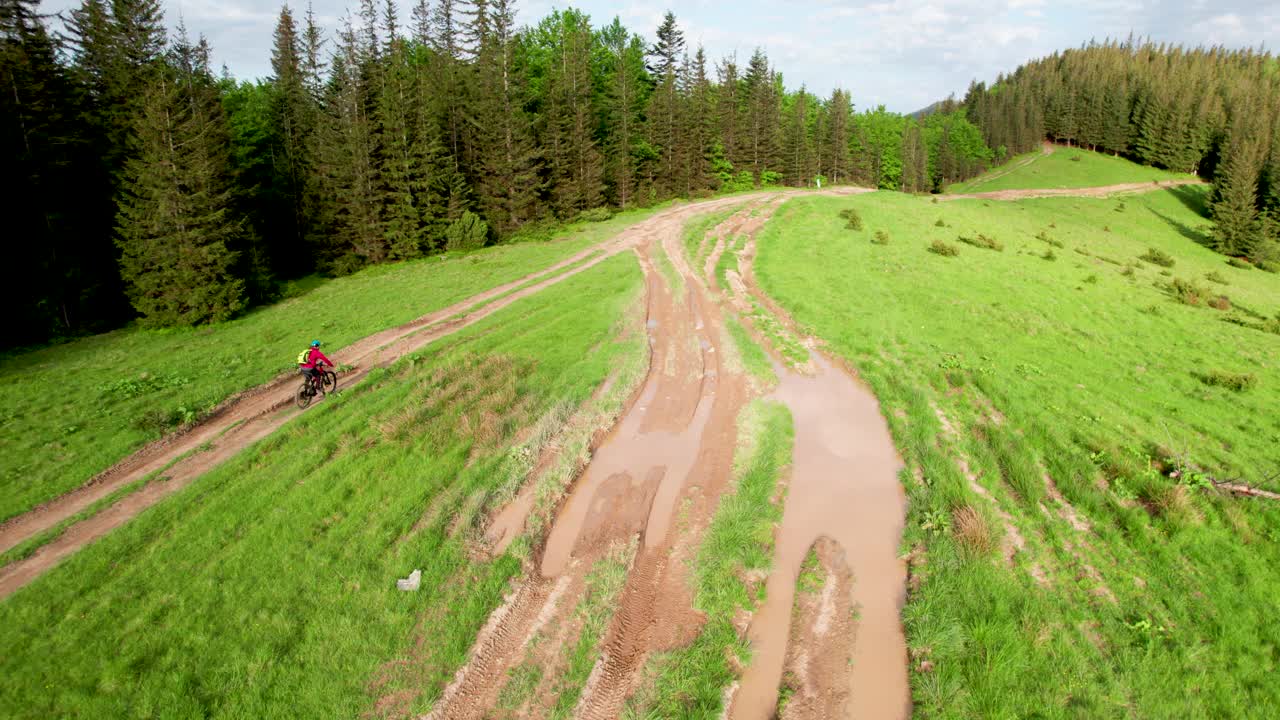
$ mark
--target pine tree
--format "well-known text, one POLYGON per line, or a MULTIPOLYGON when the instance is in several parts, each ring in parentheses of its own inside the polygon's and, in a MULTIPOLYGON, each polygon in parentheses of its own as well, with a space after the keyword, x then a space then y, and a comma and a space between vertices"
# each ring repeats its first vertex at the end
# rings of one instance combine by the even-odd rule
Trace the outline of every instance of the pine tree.
POLYGON ((770 68, 767 57, 762 49, 756 48, 743 79, 745 107, 746 159, 757 182, 761 182, 765 172, 780 166, 781 146, 781 104, 780 81, 770 68))
POLYGON ((594 48, 594 39, 587 16, 577 11, 555 12, 544 25, 550 34, 552 59, 546 80, 546 103, 544 113, 544 138, 552 206, 560 217, 569 217, 578 212, 596 207, 602 202, 604 189, 602 159, 592 134, 592 108, 593 90, 591 61, 594 48))
POLYGON ((822 140, 825 145, 824 155, 824 165, 821 172, 827 176, 829 181, 834 184, 848 183, 853 179, 851 167, 850 146, 850 132, 852 108, 850 97, 847 91, 836 88, 827 104, 826 109, 827 119, 824 136, 822 140))
MULTIPOLYGON (((308 58, 290 8, 286 5, 281 10, 275 32, 271 62, 273 73, 272 115, 277 142, 280 195, 289 210, 289 223, 282 234, 289 238, 290 247, 278 253, 288 275, 298 275, 314 269, 313 227, 312 222, 317 203, 312 152, 319 111, 308 85, 308 58)), ((307 33, 316 31, 311 24, 307 33)))
POLYGON ((647 80, 644 63, 644 49, 641 38, 628 32, 616 16, 613 23, 600 32, 600 44, 608 55, 605 81, 606 119, 611 131, 606 149, 606 160, 613 201, 624 210, 634 203, 635 187, 635 168, 633 152, 641 127, 641 112, 645 102, 645 85, 647 80))
POLYGON ((372 93, 365 70, 371 64, 371 50, 348 21, 340 35, 338 48, 333 60, 331 76, 317 133, 317 172, 324 203, 332 209, 330 244, 325 253, 327 267, 338 272, 351 272, 365 264, 382 262, 390 256, 380 211, 383 198, 375 165, 377 154, 377 130, 368 111, 372 93))
POLYGON ((692 63, 688 65, 690 78, 688 90, 686 139, 690 150, 690 180, 696 190, 710 190, 716 187, 716 180, 711 161, 716 145, 716 115, 714 90, 708 76, 705 52, 701 46, 697 49, 692 63))
POLYGON ((1252 112, 1240 112, 1235 118, 1224 153, 1225 160, 1218 172, 1211 214, 1215 224, 1213 239, 1214 249, 1226 255, 1248 255, 1254 248, 1260 234, 1257 195, 1264 155, 1262 139, 1258 134, 1259 118, 1252 112))
POLYGON ((675 195, 683 189, 681 166, 681 144, 679 115, 681 107, 678 79, 685 40, 673 13, 668 11, 657 31, 657 40, 649 51, 649 68, 656 85, 647 109, 649 143, 658 150, 659 156, 656 169, 657 192, 663 196, 675 195))
POLYGON ((121 273, 128 285, 128 296, 147 326, 189 325, 227 319, 243 307, 244 280, 236 276, 238 257, 236 247, 244 239, 241 223, 231 216, 227 158, 227 131, 214 81, 208 67, 208 48, 203 42, 193 46, 181 35, 172 50, 172 69, 162 73, 144 92, 142 112, 137 125, 138 155, 127 164, 118 224, 121 273))
POLYGON ((535 217, 537 197, 543 188, 538 174, 540 154, 532 139, 532 121, 524 107, 526 77, 515 66, 514 6, 509 0, 494 0, 490 13, 490 34, 482 39, 476 62, 477 82, 476 115, 484 120, 480 129, 476 170, 478 195, 486 215, 499 231, 510 232, 535 217))

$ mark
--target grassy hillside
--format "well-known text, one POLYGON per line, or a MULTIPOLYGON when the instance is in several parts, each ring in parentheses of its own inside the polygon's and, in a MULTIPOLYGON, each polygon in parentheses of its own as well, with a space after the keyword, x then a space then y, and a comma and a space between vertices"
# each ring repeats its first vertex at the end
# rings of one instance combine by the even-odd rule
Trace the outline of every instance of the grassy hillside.
MULTIPOLYGON (((631 256, 619 256, 529 298, 372 376, 369 381, 322 404, 0 603, 0 689, 6 717, 359 717, 388 695, 421 709, 456 670, 528 549, 527 539, 493 562, 476 556, 473 533, 484 512, 512 496, 544 444, 555 442, 569 463, 580 457, 598 420, 615 413, 642 376, 645 353, 639 270, 631 256), (399 593, 393 582, 418 567, 423 572, 420 592, 399 593), (618 379, 598 398, 592 392, 613 372, 618 379), (574 411, 586 412, 587 422, 568 422, 574 411)), ((549 470, 543 480, 567 481, 570 466, 549 470)), ((549 517, 552 507, 537 506, 534 513, 549 517)), ((555 499, 560 489, 538 495, 555 499)))
POLYGON ((1020 156, 1005 164, 969 181, 948 186, 948 193, 970 193, 1017 189, 1044 189, 1075 188, 1190 178, 1195 176, 1171 172, 1135 163, 1126 159, 1076 148, 1056 147, 1053 153, 1047 155, 1039 151, 1020 156))
POLYGON ((447 256, 372 268, 343 279, 300 283, 290 298, 231 322, 203 328, 152 331, 127 329, 0 359, 0 521, 74 488, 151 439, 215 406, 231 394, 267 381, 292 368, 295 356, 313 337, 324 340, 326 353, 341 363, 341 347, 380 330, 393 327, 548 266, 614 234, 652 211, 624 213, 609 221, 568 228, 560 240, 509 245, 460 256, 447 256))
POLYGON ((910 470, 903 476, 911 501, 904 551, 911 551, 911 594, 904 616, 913 659, 913 696, 922 717, 1265 717, 1280 709, 1280 692, 1271 681, 1280 634, 1274 619, 1280 572, 1280 503, 1231 497, 1210 489, 1208 475, 1263 483, 1277 471, 1280 408, 1280 276, 1236 268, 1195 242, 1201 188, 1105 200, 961 201, 942 203, 895 194, 792 200, 761 237, 757 273, 764 288, 873 386, 910 470), (839 212, 852 207, 861 214, 864 231, 847 230, 839 212))

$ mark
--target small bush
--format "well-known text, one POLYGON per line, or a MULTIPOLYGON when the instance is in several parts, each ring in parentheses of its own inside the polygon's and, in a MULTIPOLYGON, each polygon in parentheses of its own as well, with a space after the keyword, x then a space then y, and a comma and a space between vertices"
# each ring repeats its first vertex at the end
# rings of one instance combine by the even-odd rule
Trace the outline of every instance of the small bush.
POLYGON ((1193 306, 1198 306, 1209 293, 1203 288, 1192 281, 1183 280, 1179 278, 1174 278, 1166 287, 1172 296, 1180 303, 1193 306))
POLYGON ((936 228, 937 227, 946 227, 946 223, 941 219, 938 219, 935 223, 936 228))
POLYGON ((845 228, 850 230, 859 231, 863 230, 863 224, 859 212, 854 208, 846 208, 840 212, 840 217, 846 220, 845 228))
POLYGON ((1242 258, 1236 258, 1235 257, 1228 259, 1227 263, 1231 266, 1240 269, 1248 270, 1253 268, 1253 264, 1242 258))
POLYGON ((873 244, 882 245, 888 245, 890 241, 890 238, 887 232, 883 230, 877 230, 874 235, 871 241, 873 244))
POLYGON ((1228 281, 1215 271, 1206 274, 1205 277, 1208 281, 1213 282, 1218 284, 1227 285, 1228 281))
POLYGON ((1096 274, 1092 274, 1085 278, 1083 282, 1089 284, 1096 284, 1098 281, 1098 277, 1096 274))
POLYGON ((980 233, 976 238, 971 238, 961 235, 956 238, 959 242, 980 248, 998 251, 1003 251, 1004 246, 997 240, 980 233))
POLYGON ((451 251, 462 250, 472 250, 483 247, 488 238, 488 225, 483 219, 469 211, 464 211, 463 215, 446 229, 446 248, 451 251))
POLYGON ((1115 210, 1117 212, 1124 212, 1126 208, 1126 205, 1124 201, 1120 201, 1115 210))
POLYGON ((1256 266, 1259 269, 1269 273, 1275 274, 1280 273, 1280 262, 1268 261, 1259 261, 1256 266))
POLYGON ((603 222, 612 218, 614 214, 613 210, 606 206, 603 206, 580 212, 576 218, 576 220, 584 222, 603 222))
POLYGON ((1135 274, 1135 269, 1131 266, 1127 266, 1122 270, 1121 274, 1126 277, 1133 277, 1135 274))
POLYGON ((1252 389, 1257 386, 1257 377, 1251 374, 1232 373, 1220 370, 1214 370, 1197 375, 1200 381, 1209 386, 1220 387, 1237 392, 1241 392, 1252 389))
POLYGON ((1104 225, 1103 231, 1109 233, 1111 232, 1109 225, 1104 225))
POLYGON ((1079 162, 1083 159, 1081 157, 1077 155, 1070 158, 1070 161, 1075 162, 1079 162))
POLYGON ((1228 297, 1224 295, 1220 295, 1209 300, 1208 305, 1216 310, 1225 311, 1230 310, 1232 306, 1228 297))
POLYGON ((1157 248, 1149 248, 1148 252, 1138 257, 1139 259, 1153 264, 1168 268, 1172 267, 1176 264, 1176 260, 1168 254, 1157 248))
POLYGON ((1042 255, 1040 257, 1045 260, 1050 261, 1056 261, 1057 257, 1053 250, 1049 249, 1042 255))
POLYGON ((956 257, 959 253, 959 248, 949 244, 941 240, 934 240, 928 249, 931 252, 944 257, 956 257))

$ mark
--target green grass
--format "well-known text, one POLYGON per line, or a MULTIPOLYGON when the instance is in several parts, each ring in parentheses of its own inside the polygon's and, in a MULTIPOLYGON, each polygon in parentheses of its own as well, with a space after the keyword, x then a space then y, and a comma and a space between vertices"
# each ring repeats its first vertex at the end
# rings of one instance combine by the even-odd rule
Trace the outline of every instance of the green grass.
POLYGON ((414 711, 425 710, 467 656, 471 643, 522 564, 514 552, 486 562, 469 542, 522 465, 511 462, 517 434, 565 405, 582 406, 614 367, 645 350, 645 335, 635 329, 642 276, 630 255, 622 255, 520 302, 371 376, 368 381, 331 398, 0 602, 0 691, 8 717, 354 717, 365 714, 382 693, 412 691, 414 711), (422 569, 422 589, 415 594, 395 591, 394 579, 422 569))
POLYGON ((739 609, 754 610, 763 600, 764 582, 749 586, 745 576, 752 571, 765 578, 772 562, 774 525, 781 520, 782 505, 772 502, 781 472, 790 464, 793 434, 790 412, 782 404, 756 400, 745 409, 739 423, 739 444, 735 454, 735 492, 723 498, 700 548, 693 569, 695 588, 694 606, 707 617, 699 636, 687 647, 654 656, 646 666, 640 689, 628 703, 624 718, 720 718, 723 689, 737 676, 729 661, 731 653, 742 664, 749 662, 750 649, 732 624, 739 609))
MULTIPOLYGON (((688 220, 683 227, 683 240, 690 267, 700 274, 703 263, 714 247, 714 240, 705 236, 712 230, 742 209, 742 205, 734 205, 724 209, 695 216, 688 220), (704 246, 704 237, 706 241, 704 246)), ((733 237, 727 240, 732 241, 733 237)))
POLYGON ((1076 188, 1162 180, 1191 179, 1193 175, 1171 172, 1137 164, 1126 159, 1076 148, 1057 147, 1050 156, 1037 152, 1020 156, 1007 164, 966 182, 948 186, 947 193, 970 193, 1017 189, 1043 189, 1076 188))
POLYGON ((884 228, 901 241, 875 248, 848 236, 837 213, 849 199, 803 198, 787 203, 759 239, 758 280, 796 319, 854 365, 873 388, 909 469, 902 476, 910 501, 904 549, 919 548, 904 622, 913 659, 933 662, 932 672, 911 674, 916 714, 929 718, 1270 717, 1280 711, 1280 689, 1272 682, 1280 639, 1275 602, 1280 586, 1280 503, 1233 499, 1206 491, 1205 474, 1257 482, 1276 469, 1280 426, 1280 337, 1225 320, 1280 313, 1280 278, 1226 269, 1223 259, 1194 241, 1204 190, 1189 188, 1128 197, 1122 213, 1114 200, 1051 199, 1006 203, 966 201, 934 205, 910 196, 880 193, 854 198, 869 226, 884 228), (1181 304, 1167 291, 1168 276, 1136 259, 1153 247, 1176 259, 1178 274, 1230 273, 1231 312, 1181 304), (1005 252, 965 251, 950 259, 927 253, 930 241, 982 232, 1002 240, 1005 252), (1027 542, 1010 567, 996 548, 1005 532, 1004 512, 1027 542), (1046 471, 1090 528, 1075 530, 1044 479, 1046 471), (1245 391, 1203 384, 1200 374, 1253 375, 1245 391), (1067 247, 1046 263, 1036 234, 1046 230, 1067 247), (972 491, 956 460, 962 456, 992 499, 972 491), (947 418, 955 433, 945 432, 935 409, 947 418), (1180 478, 1166 475, 1183 462, 1180 478), (1047 585, 1031 577, 1038 567, 1047 585))
POLYGON ((0 522, 68 491, 179 423, 192 420, 235 392, 257 385, 293 368, 294 357, 313 337, 324 340, 326 353, 341 363, 343 346, 385 328, 390 328, 550 265, 617 232, 653 211, 625 212, 606 222, 577 225, 560 231, 561 241, 508 245, 459 256, 449 256, 371 268, 348 278, 293 283, 290 298, 227 323, 202 328, 150 331, 131 328, 0 359, 0 522))

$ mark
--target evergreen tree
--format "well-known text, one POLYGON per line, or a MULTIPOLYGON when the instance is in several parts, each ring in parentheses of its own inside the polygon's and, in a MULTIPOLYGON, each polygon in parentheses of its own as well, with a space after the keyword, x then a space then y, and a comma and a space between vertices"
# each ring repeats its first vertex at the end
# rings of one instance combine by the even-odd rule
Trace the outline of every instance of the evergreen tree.
MULTIPOLYGON (((299 37, 291 9, 286 5, 281 10, 275 32, 271 64, 273 73, 271 113, 275 131, 279 190, 277 194, 289 210, 284 227, 270 227, 272 234, 288 239, 288 247, 276 253, 286 275, 296 276, 314 269, 313 229, 311 220, 317 203, 312 154, 319 110, 308 84, 309 61, 305 38, 299 37)), ((308 26, 308 35, 316 31, 313 24, 308 26)))
POLYGON ((139 154, 128 162, 118 224, 121 272, 127 284, 129 298, 147 326, 189 325, 226 319, 242 308, 245 281, 237 276, 238 248, 244 238, 241 223, 228 212, 231 202, 227 162, 227 131, 213 78, 208 67, 208 47, 202 42, 193 46, 182 35, 172 49, 172 69, 162 72, 145 90, 136 130, 139 154))
POLYGON ((642 120, 641 112, 645 102, 647 77, 644 64, 644 47, 641 38, 628 32, 616 16, 612 23, 599 33, 600 45, 607 54, 605 83, 606 121, 611 130, 606 151, 606 160, 613 201, 624 210, 635 202, 635 166, 633 150, 639 137, 642 120))
POLYGON ((674 14, 668 11, 657 32, 657 42, 649 49, 649 67, 656 84, 647 109, 649 143, 657 150, 659 155, 656 170, 656 190, 663 196, 675 195, 685 188, 682 167, 680 125, 681 100, 678 82, 680 64, 685 42, 682 31, 678 27, 674 14))
POLYGON ((483 120, 478 143, 479 153, 476 172, 480 201, 491 223, 501 232, 509 232, 535 217, 537 199, 542 187, 538 172, 540 155, 533 140, 532 120, 525 109, 526 75, 515 65, 514 5, 510 0, 493 0, 489 34, 482 39, 477 60, 477 84, 476 115, 483 120))
POLYGON ((1232 127, 1224 154, 1225 160, 1218 173, 1211 212, 1215 225, 1213 236, 1214 249, 1228 255, 1247 255, 1253 250, 1261 232, 1257 204, 1257 194, 1263 161, 1262 139, 1257 134, 1258 118, 1252 113, 1239 113, 1232 127))

